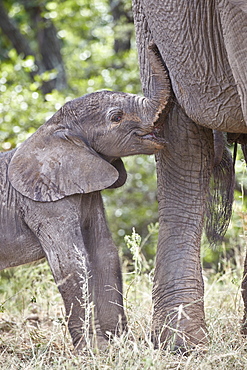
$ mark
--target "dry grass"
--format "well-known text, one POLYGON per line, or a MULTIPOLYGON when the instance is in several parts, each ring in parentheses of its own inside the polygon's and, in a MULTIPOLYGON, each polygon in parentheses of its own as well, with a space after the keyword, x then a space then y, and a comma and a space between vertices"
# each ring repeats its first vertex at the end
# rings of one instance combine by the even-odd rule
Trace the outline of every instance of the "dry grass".
MULTIPOLYGON (((179 354, 173 354, 168 351, 154 350, 149 337, 151 312, 151 296, 152 276, 141 272, 141 257, 139 262, 134 264, 138 267, 132 275, 124 274, 125 286, 125 304, 132 338, 125 337, 117 338, 105 352, 89 351, 79 355, 74 353, 64 318, 64 310, 62 301, 46 263, 42 263, 36 266, 23 266, 10 271, 9 275, 2 279, 0 290, 0 369, 101 369, 202 369, 247 369, 247 341, 240 334, 240 324, 243 310, 240 291, 241 277, 240 268, 232 268, 230 264, 225 263, 224 274, 216 274, 212 271, 205 273, 205 303, 206 317, 211 341, 206 354, 195 350, 186 356, 179 354)), ((241 262, 244 256, 239 256, 241 262)))
POLYGON ((136 275, 133 280, 127 275, 127 282, 125 286, 126 306, 132 336, 131 340, 125 337, 116 339, 106 352, 90 352, 79 355, 74 354, 64 319, 64 310, 60 297, 45 264, 35 267, 21 267, 15 270, 16 277, 11 278, 8 282, 8 292, 16 289, 16 279, 23 284, 20 292, 13 296, 1 295, 2 311, 0 318, 0 369, 7 369, 105 369, 231 369, 247 369, 247 342, 240 334, 240 322, 242 314, 242 306, 239 285, 240 280, 235 271, 229 268, 223 276, 206 275, 206 295, 205 304, 207 320, 211 341, 207 353, 204 354, 196 351, 187 356, 175 355, 165 351, 154 350, 149 338, 151 303, 151 282, 148 276, 136 275), (26 279, 28 275, 28 269, 31 275, 35 269, 37 273, 26 279), (21 280, 27 279, 25 283, 21 280))

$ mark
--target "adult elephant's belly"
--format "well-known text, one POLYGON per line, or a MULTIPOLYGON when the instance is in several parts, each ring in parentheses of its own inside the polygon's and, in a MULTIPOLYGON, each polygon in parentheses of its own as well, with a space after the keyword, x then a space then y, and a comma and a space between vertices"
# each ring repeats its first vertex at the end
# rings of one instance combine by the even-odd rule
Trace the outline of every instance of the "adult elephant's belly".
POLYGON ((207 6, 208 2, 191 1, 189 10, 185 1, 179 2, 185 6, 179 8, 176 2, 165 0, 155 2, 144 0, 145 15, 153 38, 159 49, 168 69, 170 76, 174 93, 179 103, 183 108, 188 116, 195 122, 206 127, 223 131, 247 133, 247 125, 243 118, 240 98, 229 62, 223 38, 223 32, 217 11, 207 6))

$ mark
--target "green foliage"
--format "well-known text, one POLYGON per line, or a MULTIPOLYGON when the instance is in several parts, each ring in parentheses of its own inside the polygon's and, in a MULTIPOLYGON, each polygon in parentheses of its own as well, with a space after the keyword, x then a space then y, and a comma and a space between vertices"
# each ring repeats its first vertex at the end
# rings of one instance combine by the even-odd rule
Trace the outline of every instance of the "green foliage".
MULTIPOLYGON (((53 78, 57 74, 56 70, 47 71, 31 78, 30 73, 35 72, 37 67, 33 56, 24 57, 17 53, 7 38, 0 29, 0 58, 1 62, 0 73, 0 150, 9 150, 24 140, 49 118, 67 101, 90 92, 102 89, 116 90, 134 93, 140 92, 139 72, 135 45, 133 24, 126 20, 131 19, 131 0, 124 0, 115 2, 106 0, 66 0, 61 2, 45 0, 41 1, 37 0, 7 0, 3 2, 11 19, 28 41, 33 51, 38 52, 38 44, 35 32, 31 25, 25 6, 35 4, 41 5, 43 17, 54 23, 61 43, 61 51, 68 81, 68 88, 59 92, 55 90, 48 94, 43 95, 41 90, 43 82, 53 78), (115 52, 115 40, 130 35, 130 50, 115 52), (114 6, 120 11, 117 20, 114 11, 114 6)), ((132 227, 143 237, 149 234, 147 226, 151 223, 156 223, 158 219, 158 208, 156 198, 156 174, 154 156, 138 156, 124 159, 128 174, 128 180, 122 188, 103 192, 104 199, 110 228, 116 243, 122 249, 125 256, 131 259, 131 254, 124 242, 124 236, 131 233, 132 227)), ((242 195, 239 191, 235 197, 235 204, 234 217, 224 241, 224 246, 216 250, 208 249, 207 240, 203 241, 203 259, 206 267, 220 268, 220 261, 222 256, 230 254, 229 250, 233 245, 242 248, 244 243, 238 235, 246 235, 246 221, 243 213, 246 209, 242 195)), ((152 265, 155 254, 157 238, 153 234, 143 248, 143 253, 148 263, 152 265)), ((237 174, 243 190, 246 185, 244 166, 240 155, 237 161, 237 174)))
POLYGON ((155 246, 157 244, 158 228, 158 223, 148 225, 148 233, 146 237, 142 240, 141 236, 136 232, 135 228, 132 229, 132 235, 125 235, 124 239, 127 247, 129 249, 132 259, 132 261, 128 267, 128 270, 133 270, 134 275, 140 275, 144 273, 149 272, 154 266, 153 261, 148 261, 145 256, 148 253, 145 249, 146 245, 150 245, 153 241, 155 246))
MULTIPOLYGON (((150 223, 156 223, 158 219, 158 206, 156 198, 156 173, 154 156, 136 156, 123 159, 128 173, 128 178, 125 185, 117 189, 103 191, 103 197, 108 219, 108 223, 114 238, 117 245, 122 247, 125 256, 129 255, 123 239, 124 235, 130 234, 133 226, 142 237, 146 235, 148 231, 147 228, 150 223)), ((156 243, 155 237, 153 235, 145 247, 145 255, 148 261, 155 255, 156 243)))
MULTIPOLYGON (((28 74, 37 68, 34 62, 34 56, 29 56, 24 59, 18 55, 4 34, 0 33, 3 37, 6 43, 0 44, 2 57, 0 75, 0 90, 1 94, 0 113, 0 149, 9 149, 21 142, 41 125, 67 101, 79 96, 101 89, 117 90, 134 93, 139 92, 140 86, 137 58, 134 40, 132 38, 132 48, 128 51, 116 54, 113 49, 114 41, 114 33, 112 29, 114 25, 108 1, 104 0, 84 1, 67 0, 62 2, 46 1, 41 2, 45 10, 43 14, 46 18, 52 20, 57 30, 57 35, 61 41, 61 50, 67 76, 69 88, 61 93, 55 91, 43 97, 41 90, 42 82, 54 78, 55 71, 47 71, 40 75, 35 75, 33 82, 28 74)), ((5 4, 11 18, 18 26, 24 36, 28 39, 34 50, 37 49, 37 40, 28 22, 28 18, 22 1, 12 1, 5 4)), ((130 1, 125 1, 127 7, 131 7, 130 1)))
POLYGON ((37 305, 40 306, 42 300, 46 300, 46 311, 49 312, 49 294, 47 289, 54 290, 56 296, 59 294, 47 262, 43 262, 36 264, 22 266, 18 268, 1 271, 0 276, 1 280, 0 293, 1 297, 0 306, 0 310, 9 314, 10 316, 20 311, 25 317, 25 309, 27 308, 32 311, 37 305), (8 283, 12 280, 12 284, 8 283))
POLYGON ((0 89, 1 93, 0 108, 0 146, 2 150, 7 150, 13 148, 19 143, 23 141, 37 129, 42 124, 49 118, 64 104, 64 95, 55 90, 50 94, 43 96, 40 90, 42 80, 48 79, 47 73, 43 76, 36 76, 36 81, 31 82, 26 70, 32 68, 33 57, 29 57, 23 59, 12 49, 9 53, 9 59, 1 63, 0 78, 0 89))

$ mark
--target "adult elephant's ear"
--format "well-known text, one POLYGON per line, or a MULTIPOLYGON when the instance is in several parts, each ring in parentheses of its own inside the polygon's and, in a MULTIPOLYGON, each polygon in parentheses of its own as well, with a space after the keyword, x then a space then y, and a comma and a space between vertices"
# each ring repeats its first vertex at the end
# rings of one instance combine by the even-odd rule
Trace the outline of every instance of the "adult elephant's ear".
POLYGON ((55 130, 53 125, 45 124, 34 134, 18 147, 10 162, 8 174, 10 182, 15 189, 23 195, 36 201, 45 202, 55 201, 70 195, 80 193, 88 193, 108 188, 118 180, 119 176, 118 170, 89 147, 82 137, 74 134, 67 129, 55 130))

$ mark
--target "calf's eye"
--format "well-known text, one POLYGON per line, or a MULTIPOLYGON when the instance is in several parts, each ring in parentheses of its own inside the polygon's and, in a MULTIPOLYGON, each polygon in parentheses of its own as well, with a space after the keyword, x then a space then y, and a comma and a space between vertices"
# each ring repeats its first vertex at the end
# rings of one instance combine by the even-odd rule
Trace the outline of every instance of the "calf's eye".
POLYGON ((115 122, 120 122, 122 117, 121 115, 115 115, 112 117, 112 121, 115 122))
POLYGON ((115 112, 117 113, 113 113, 110 118, 111 121, 115 123, 119 123, 121 120, 123 116, 123 113, 121 112, 115 112))

